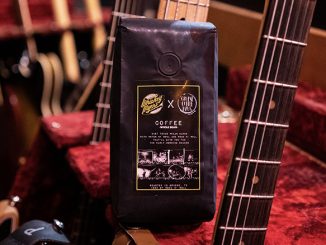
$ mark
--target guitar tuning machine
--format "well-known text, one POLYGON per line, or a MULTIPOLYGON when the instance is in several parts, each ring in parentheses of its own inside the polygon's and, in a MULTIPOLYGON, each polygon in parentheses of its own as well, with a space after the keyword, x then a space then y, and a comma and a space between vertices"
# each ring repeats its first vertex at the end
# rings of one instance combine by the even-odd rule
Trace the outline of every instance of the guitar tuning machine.
POLYGON ((15 195, 13 196, 11 196, 9 201, 9 205, 12 207, 15 207, 16 205, 16 204, 21 202, 21 198, 19 196, 15 195))
POLYGON ((27 50, 25 50, 22 55, 19 61, 18 66, 18 70, 22 76, 27 78, 31 76, 31 61, 28 55, 28 54, 27 50))

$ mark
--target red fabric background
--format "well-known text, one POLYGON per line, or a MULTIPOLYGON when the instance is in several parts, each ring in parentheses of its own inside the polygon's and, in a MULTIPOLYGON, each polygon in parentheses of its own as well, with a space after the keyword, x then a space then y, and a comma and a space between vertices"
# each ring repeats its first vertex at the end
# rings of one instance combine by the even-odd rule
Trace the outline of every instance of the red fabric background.
MULTIPOLYGON (((47 118, 43 120, 43 130, 35 144, 34 149, 26 165, 19 170, 12 193, 21 195, 25 201, 20 209, 25 219, 29 219, 37 217, 51 219, 55 214, 69 215, 69 208, 74 208, 66 203, 74 197, 74 188, 77 184, 68 165, 64 160, 66 153, 65 148, 87 139, 91 132, 92 113, 86 112, 64 116, 47 118), (44 203, 47 205, 40 207, 37 203, 44 203), (65 134, 70 135, 65 142, 65 134)), ((267 235, 266 244, 324 244, 326 227, 325 223, 326 219, 325 201, 326 197, 326 181, 325 168, 290 145, 286 145, 281 169, 267 235)), ((109 197, 109 143, 103 143, 96 146, 81 146, 70 148, 67 153, 70 165, 87 191, 94 197, 99 198, 109 197)), ((206 222, 197 227, 173 227, 157 228, 152 231, 161 244, 208 244, 212 238, 214 223, 214 219, 210 222, 206 222)), ((219 124, 219 141, 218 152, 219 156, 218 177, 218 203, 234 139, 236 124, 219 124)))

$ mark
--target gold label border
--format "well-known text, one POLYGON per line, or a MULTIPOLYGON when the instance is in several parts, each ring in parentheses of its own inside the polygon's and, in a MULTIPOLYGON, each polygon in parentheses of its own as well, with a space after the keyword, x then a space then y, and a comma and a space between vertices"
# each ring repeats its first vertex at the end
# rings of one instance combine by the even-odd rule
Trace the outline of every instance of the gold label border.
POLYGON ((161 84, 159 85, 137 85, 137 112, 136 133, 136 191, 200 191, 201 189, 201 150, 200 146, 201 140, 200 130, 201 124, 200 125, 201 106, 200 85, 190 85, 186 84, 182 85, 161 84), (198 151, 199 175, 199 187, 196 189, 139 189, 138 186, 138 177, 137 173, 138 167, 138 135, 139 119, 138 121, 139 115, 139 88, 141 88, 142 87, 193 87, 197 87, 198 89, 198 138, 199 138, 198 142, 198 146, 199 152, 198 151))

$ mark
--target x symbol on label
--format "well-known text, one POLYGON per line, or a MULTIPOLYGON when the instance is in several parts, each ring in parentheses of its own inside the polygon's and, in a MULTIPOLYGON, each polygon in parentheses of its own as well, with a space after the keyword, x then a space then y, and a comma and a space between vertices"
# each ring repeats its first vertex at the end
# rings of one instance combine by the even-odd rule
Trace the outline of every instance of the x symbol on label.
POLYGON ((168 100, 169 106, 168 104, 168 108, 174 108, 173 104, 174 100, 170 100, 172 101, 168 100))

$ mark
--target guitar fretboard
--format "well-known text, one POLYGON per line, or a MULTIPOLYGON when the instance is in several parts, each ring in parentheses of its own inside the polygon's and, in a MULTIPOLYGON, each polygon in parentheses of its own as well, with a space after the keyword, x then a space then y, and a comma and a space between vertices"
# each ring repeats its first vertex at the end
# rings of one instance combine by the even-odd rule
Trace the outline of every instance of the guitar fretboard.
POLYGON ((240 127, 221 203, 214 241, 214 244, 264 244, 268 221, 274 195, 275 187, 281 161, 282 153, 290 118, 290 114, 296 89, 303 54, 303 50, 306 45, 308 31, 310 27, 316 0, 271 0, 266 4, 265 13, 265 18, 255 63, 249 85, 246 100, 243 108, 240 127))
POLYGON ((208 12, 209 4, 209 0, 161 0, 160 5, 158 11, 158 18, 161 19, 166 19, 170 20, 183 19, 190 21, 206 21, 208 12))
POLYGON ((113 65, 114 48, 117 26, 119 17, 138 17, 141 10, 143 0, 116 0, 114 10, 112 13, 113 16, 110 34, 107 40, 107 51, 106 56, 104 62, 103 60, 104 70, 102 80, 100 84, 101 87, 99 100, 96 106, 97 108, 95 115, 93 126, 93 132, 92 137, 91 144, 95 144, 102 141, 109 141, 110 119, 110 96, 112 79, 113 65))
MULTIPOLYGON (((145 0, 116 0, 113 13, 113 18, 109 38, 108 36, 107 52, 105 60, 103 61, 104 67, 103 77, 100 85, 101 87, 99 101, 96 106, 97 108, 93 125, 93 131, 91 144, 95 144, 102 141, 109 141, 110 121, 110 97, 112 78, 113 66, 114 46, 118 21, 118 17, 140 17, 140 13, 142 12, 143 6, 145 0)), ((207 16, 209 0, 161 0, 158 13, 158 18, 163 19, 179 19, 183 18, 187 20, 196 21, 205 21, 207 16)))

